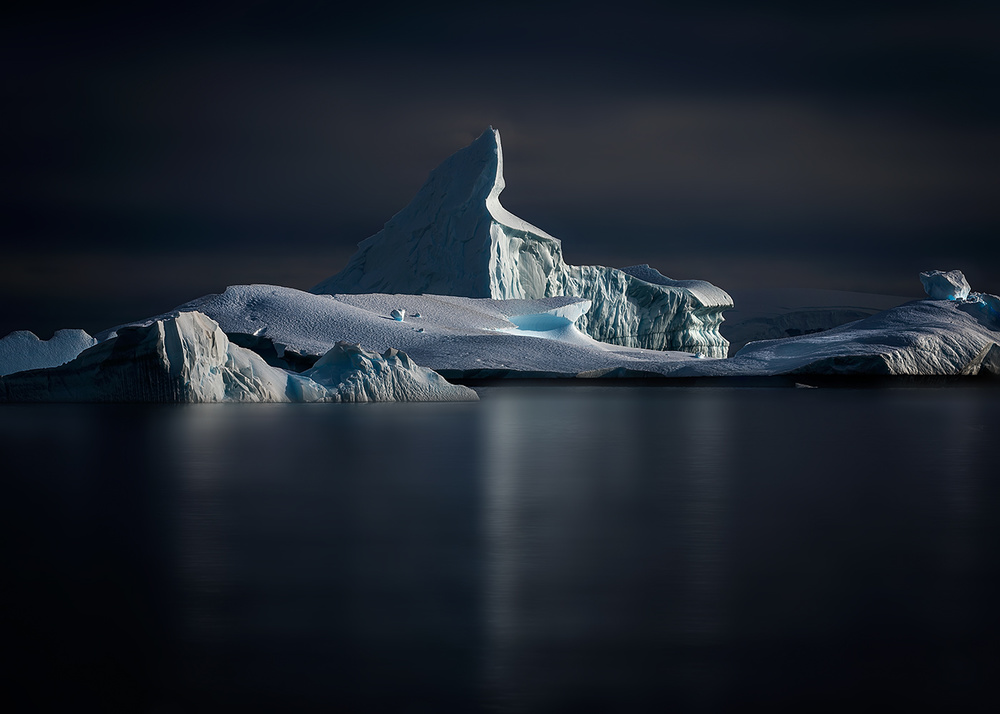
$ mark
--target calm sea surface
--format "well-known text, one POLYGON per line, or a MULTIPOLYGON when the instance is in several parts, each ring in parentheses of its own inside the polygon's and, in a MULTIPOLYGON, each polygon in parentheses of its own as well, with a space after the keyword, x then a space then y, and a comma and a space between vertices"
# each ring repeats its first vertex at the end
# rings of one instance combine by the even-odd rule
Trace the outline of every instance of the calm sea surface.
POLYGON ((104 406, 0 406, 7 674, 36 704, 118 711, 572 712, 745 711, 755 705, 799 710, 998 710, 1000 674, 1000 390, 995 388, 761 389, 574 386, 486 387, 475 404, 104 406))

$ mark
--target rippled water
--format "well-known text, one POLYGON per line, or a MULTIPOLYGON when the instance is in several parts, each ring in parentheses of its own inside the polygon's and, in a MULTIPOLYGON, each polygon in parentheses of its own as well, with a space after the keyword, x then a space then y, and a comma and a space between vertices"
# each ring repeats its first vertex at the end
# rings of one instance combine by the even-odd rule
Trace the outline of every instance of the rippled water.
POLYGON ((0 410, 6 537, 4 550, 14 676, 40 703, 95 704, 134 711, 255 710, 392 711, 741 711, 754 704, 810 710, 917 705, 969 710, 992 699, 1000 661, 1000 471, 995 454, 1000 402, 998 389, 765 389, 509 386, 483 389, 479 404, 107 406, 1 406, 0 410))

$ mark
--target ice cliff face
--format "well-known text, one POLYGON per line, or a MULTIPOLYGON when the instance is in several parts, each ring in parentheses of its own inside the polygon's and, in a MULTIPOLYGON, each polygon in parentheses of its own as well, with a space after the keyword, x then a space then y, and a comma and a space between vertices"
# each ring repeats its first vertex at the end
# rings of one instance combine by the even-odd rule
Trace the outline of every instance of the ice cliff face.
POLYGON ((70 362, 59 367, 18 373, 4 378, 0 395, 7 401, 84 401, 169 402, 271 401, 282 400, 287 380, 257 356, 230 345, 229 340, 216 323, 200 313, 192 312, 157 321, 147 326, 122 328, 115 337, 86 350, 70 362))
POLYGON ((336 402, 476 400, 473 390, 451 384, 433 371, 417 366, 403 353, 390 350, 381 356, 344 342, 334 345, 311 369, 298 375, 267 364, 264 359, 251 351, 232 344, 217 323, 200 312, 182 312, 144 325, 119 328, 117 335, 86 350, 70 362, 62 366, 16 373, 0 379, 0 401, 113 402, 336 402))
POLYGON ((435 294, 498 299, 532 299, 564 295, 584 297, 592 302, 591 311, 579 319, 579 328, 601 342, 660 350, 681 350, 713 357, 726 357, 728 344, 718 331, 723 311, 734 304, 726 292, 704 281, 673 281, 647 266, 619 269, 596 266, 570 266, 564 261, 559 240, 508 212, 498 201, 504 187, 502 150, 498 131, 490 128, 469 146, 446 159, 431 175, 412 202, 388 221, 382 231, 363 241, 343 271, 314 287, 313 293, 386 293, 435 294))

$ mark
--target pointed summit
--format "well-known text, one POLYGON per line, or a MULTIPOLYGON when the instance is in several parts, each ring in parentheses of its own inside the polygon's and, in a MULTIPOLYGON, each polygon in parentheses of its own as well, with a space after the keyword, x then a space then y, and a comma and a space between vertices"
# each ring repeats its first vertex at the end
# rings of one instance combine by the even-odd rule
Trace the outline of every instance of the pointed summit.
POLYGON ((704 281, 672 281, 646 265, 622 270, 598 266, 577 267, 565 264, 559 240, 504 209, 498 198, 504 187, 502 147, 499 132, 491 127, 472 143, 449 157, 434 170, 411 203, 390 219, 381 231, 362 242, 344 270, 311 289, 313 293, 388 293, 437 294, 500 299, 531 299, 562 295, 578 296, 593 300, 593 309, 579 320, 579 327, 598 340, 628 346, 689 351, 724 358, 729 344, 718 332, 723 310, 733 306, 727 293, 704 281))
POLYGON ((502 148, 499 132, 490 127, 472 143, 452 155, 436 168, 413 200, 387 222, 382 230, 364 241, 343 271, 313 288, 315 293, 339 293, 392 292, 446 294, 473 297, 498 297, 490 279, 489 265, 495 238, 494 224, 535 236, 562 260, 560 241, 510 213, 500 205, 499 196, 504 187, 502 148))

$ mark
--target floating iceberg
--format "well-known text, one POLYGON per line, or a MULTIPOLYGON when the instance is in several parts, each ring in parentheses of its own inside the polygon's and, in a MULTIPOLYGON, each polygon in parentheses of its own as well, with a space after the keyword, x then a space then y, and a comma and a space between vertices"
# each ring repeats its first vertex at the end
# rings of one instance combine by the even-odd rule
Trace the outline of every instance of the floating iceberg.
POLYGON ((945 376, 978 374, 984 367, 992 372, 991 352, 1000 340, 1000 325, 988 325, 954 303, 923 300, 897 307, 871 317, 818 334, 782 340, 750 343, 735 356, 733 366, 745 368, 754 363, 760 364, 768 373, 902 375, 913 376, 926 375, 945 376))
POLYGON ((94 345, 97 341, 85 331, 77 329, 65 329, 57 331, 50 340, 41 340, 31 331, 21 331, 13 332, 0 339, 0 376, 27 370, 46 368, 61 365, 73 359, 85 349, 94 345))
POLYGON ((987 374, 1000 375, 1000 315, 995 308, 1000 302, 996 296, 973 292, 967 299, 928 299, 909 302, 858 321, 815 334, 749 343, 730 360, 716 362, 710 371, 717 375, 772 375, 781 374, 947 376, 987 374))
POLYGON ((388 347, 382 355, 362 349, 358 344, 340 342, 316 362, 315 366, 300 375, 326 388, 326 395, 319 401, 346 402, 412 401, 472 401, 478 399, 476 392, 470 388, 449 383, 445 378, 433 371, 416 365, 404 352, 388 347))
POLYGON ((358 251, 341 272, 313 287, 313 293, 388 293, 431 294, 498 299, 535 299, 554 296, 576 296, 591 300, 592 308, 578 322, 580 330, 604 343, 661 350, 681 350, 713 357, 726 357, 728 344, 718 331, 724 310, 734 305, 728 293, 705 281, 673 281, 646 265, 623 269, 595 266, 570 266, 564 261, 559 240, 508 212, 498 201, 504 186, 502 152, 499 133, 491 127, 469 146, 452 155, 436 168, 411 203, 390 219, 383 230, 360 243, 358 251))
MULTIPOLYGON (((602 343, 583 333, 577 325, 591 307, 589 299, 565 296, 528 300, 500 300, 428 295, 349 294, 319 295, 274 285, 230 286, 224 293, 205 296, 179 307, 177 311, 198 311, 214 319, 234 342, 254 350, 271 364, 304 374, 339 341, 346 340, 381 352, 391 348, 404 350, 412 359, 448 378, 545 377, 697 377, 772 376, 791 373, 905 375, 953 375, 992 372, 1000 347, 1000 317, 991 311, 989 296, 964 301, 918 300, 824 332, 749 344, 731 359, 696 359, 692 353, 641 349, 602 343), (422 318, 413 322, 399 322, 388 317, 394 308, 422 318)), ((159 316, 138 324, 149 324, 168 316, 159 316)), ((100 340, 115 333, 98 334, 100 340)))
MULTIPOLYGON (((534 300, 493 300, 451 296, 364 294, 317 295, 289 288, 266 285, 230 286, 224 293, 205 296, 180 306, 175 311, 132 324, 148 325, 178 312, 197 311, 211 317, 233 342, 255 351, 273 365, 300 372, 309 368, 338 341, 346 340, 380 352, 392 348, 403 350, 415 361, 450 378, 601 376, 605 374, 660 374, 670 370, 668 365, 694 360, 694 354, 639 349, 600 343, 579 330, 575 324, 591 306, 588 300, 564 295, 534 300), (421 314, 419 320, 400 322, 388 317, 392 309, 405 310, 408 315, 421 314)), ((99 340, 113 337, 115 330, 98 334, 99 340)))
POLYGON ((962 300, 968 297, 970 293, 970 286, 964 274, 959 270, 944 271, 938 270, 933 270, 920 273, 919 277, 926 292, 931 299, 962 300))
POLYGON ((232 343, 216 322, 198 311, 187 311, 139 325, 119 328, 114 336, 82 352, 77 358, 62 366, 16 373, 0 379, 0 401, 111 402, 331 402, 476 400, 474 390, 451 384, 433 371, 417 366, 403 353, 391 349, 381 356, 344 342, 333 345, 310 369, 298 374, 270 365, 258 354, 232 343))
POLYGON ((729 354, 734 355, 749 342, 799 336, 822 332, 844 324, 866 318, 885 310, 911 301, 912 297, 894 296, 823 289, 809 289, 769 287, 743 290, 734 294, 735 308, 726 314, 726 320, 719 330, 730 342, 729 354))

